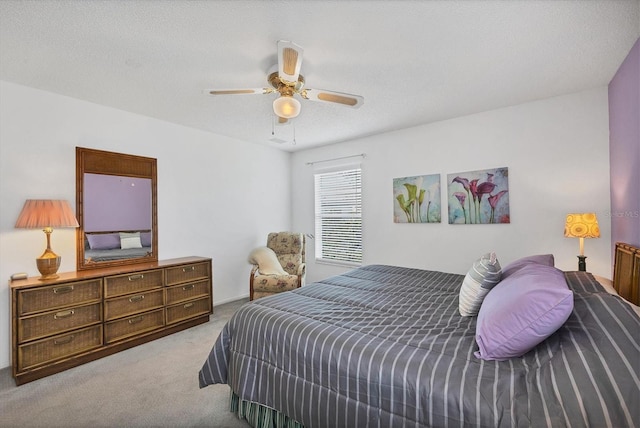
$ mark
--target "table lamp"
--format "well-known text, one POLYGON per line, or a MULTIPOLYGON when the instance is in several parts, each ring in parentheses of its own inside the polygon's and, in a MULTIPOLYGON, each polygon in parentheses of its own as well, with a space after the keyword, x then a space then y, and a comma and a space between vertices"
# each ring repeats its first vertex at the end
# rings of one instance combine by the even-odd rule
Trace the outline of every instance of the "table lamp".
POLYGON ((58 278, 57 272, 60 266, 61 258, 51 250, 50 237, 54 227, 73 228, 80 227, 72 210, 67 200, 36 200, 28 199, 25 203, 15 225, 16 228, 43 228, 47 241, 47 247, 43 254, 36 261, 37 267, 41 275, 40 280, 48 280, 58 278))
POLYGON ((586 256, 584 256, 584 238, 599 238, 600 236, 599 228, 597 218, 595 213, 572 213, 567 214, 564 232, 565 237, 580 238, 580 255, 577 256, 579 260, 578 267, 578 271, 586 271, 586 256))

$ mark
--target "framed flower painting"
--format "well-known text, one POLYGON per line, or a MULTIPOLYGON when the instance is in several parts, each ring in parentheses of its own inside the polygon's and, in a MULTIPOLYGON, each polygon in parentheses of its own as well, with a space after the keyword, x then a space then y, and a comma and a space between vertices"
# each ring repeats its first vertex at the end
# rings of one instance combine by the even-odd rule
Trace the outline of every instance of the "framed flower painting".
POLYGON ((508 176, 508 167, 497 168, 452 174, 448 174, 447 178, 448 190, 448 200, 449 224, 487 224, 510 223, 508 176))
POLYGON ((433 174, 431 175, 426 175, 398 178, 393 178, 393 207, 394 223, 441 223, 441 217, 440 174, 433 174))

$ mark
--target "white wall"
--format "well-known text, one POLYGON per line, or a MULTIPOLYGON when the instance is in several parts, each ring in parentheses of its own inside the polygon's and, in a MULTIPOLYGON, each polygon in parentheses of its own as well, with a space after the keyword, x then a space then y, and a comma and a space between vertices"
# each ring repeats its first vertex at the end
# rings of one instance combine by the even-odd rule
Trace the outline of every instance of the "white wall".
MULTIPOLYGON (((364 263, 382 263, 464 273, 476 257, 489 250, 496 251, 503 265, 518 257, 536 253, 554 252, 559 269, 576 270, 578 241, 562 237, 565 213, 594 210, 599 216, 602 237, 585 243, 589 271, 609 278, 611 269, 609 208, 608 111, 606 87, 300 152, 291 155, 272 149, 5 82, 0 84, 0 279, 22 271, 38 276, 35 261, 45 247, 45 235, 39 230, 18 230, 13 227, 25 198, 64 198, 75 204, 75 146, 79 146, 158 158, 158 179, 159 255, 161 259, 191 255, 209 256, 214 259, 214 304, 218 304, 248 295, 249 266, 245 260, 251 248, 263 244, 268 231, 289 229, 313 234, 313 170, 306 162, 364 153, 363 168, 364 263), (511 225, 447 225, 446 174, 502 166, 509 167, 511 225), (443 224, 394 224, 392 218, 392 178, 440 172, 442 181, 443 224), (261 173, 259 167, 269 164, 268 174, 261 173), (259 197, 270 193, 268 201, 259 197)), ((61 271, 75 270, 75 231, 54 230, 51 247, 63 257, 61 271)), ((0 368, 10 365, 8 285, 0 281, 0 308, 6 308, 0 322, 0 368)), ((308 282, 347 270, 314 263, 314 241, 307 242, 308 282)))
MULTIPOLYGON (((67 199, 75 207, 75 146, 155 157, 158 161, 158 200, 159 258, 164 259, 194 255, 212 257, 214 266, 214 305, 247 296, 250 267, 246 260, 251 248, 265 244, 268 232, 287 229, 290 224, 290 185, 289 154, 278 150, 227 138, 142 116, 6 82, 0 83, 0 253, 0 367, 10 366, 9 277, 14 272, 26 272, 31 276, 39 276, 34 260, 46 248, 45 234, 39 230, 18 230, 13 227, 25 200, 42 198, 67 199), (259 197, 265 194, 271 195, 268 200, 259 197)), ((75 230, 58 228, 52 235, 52 249, 63 258, 60 272, 75 270, 75 230)))
MULTIPOLYGON (((570 212, 597 212, 602 238, 586 240, 587 270, 609 278, 611 270, 609 201, 608 130, 608 111, 607 88, 603 88, 529 103, 324 147, 295 153, 292 158, 293 229, 314 234, 313 169, 307 162, 357 154, 367 153, 362 163, 363 185, 363 232, 364 264, 383 263, 460 273, 465 273, 476 258, 488 251, 496 251, 502 266, 521 256, 544 253, 554 253, 557 267, 566 270, 577 270, 578 240, 563 237, 565 215, 570 212), (492 225, 449 225, 446 198, 447 174, 504 166, 509 167, 509 194, 511 223, 492 225), (443 224, 394 224, 392 178, 441 173, 442 214, 443 224)), ((307 283, 348 269, 314 263, 314 244, 312 240, 308 246, 307 283)))

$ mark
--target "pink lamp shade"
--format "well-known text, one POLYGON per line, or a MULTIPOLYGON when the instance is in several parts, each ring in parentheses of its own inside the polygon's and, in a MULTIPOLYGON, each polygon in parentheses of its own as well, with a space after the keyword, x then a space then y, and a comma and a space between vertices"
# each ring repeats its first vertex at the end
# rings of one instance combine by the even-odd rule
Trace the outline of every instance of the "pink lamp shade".
POLYGON ((16 228, 43 228, 48 227, 52 228, 65 227, 80 227, 67 200, 42 200, 28 199, 25 203, 15 225, 16 228))
POLYGON ((71 228, 80 227, 69 204, 66 200, 27 200, 16 222, 15 227, 28 229, 37 228, 42 228, 46 235, 47 241, 47 247, 45 251, 36 261, 38 269, 42 276, 38 279, 43 280, 54 279, 58 277, 57 273, 61 261, 61 257, 54 253, 51 248, 50 241, 50 236, 54 227, 71 228))

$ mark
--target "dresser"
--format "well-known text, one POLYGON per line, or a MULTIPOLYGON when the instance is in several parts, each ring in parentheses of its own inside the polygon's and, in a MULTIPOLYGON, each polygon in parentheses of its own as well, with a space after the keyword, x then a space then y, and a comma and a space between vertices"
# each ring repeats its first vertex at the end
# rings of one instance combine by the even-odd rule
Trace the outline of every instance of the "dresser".
POLYGON ((14 379, 18 385, 35 380, 208 321, 213 312, 212 299, 212 259, 200 257, 186 257, 143 264, 75 272, 61 273, 56 280, 42 281, 35 277, 10 282, 11 306, 12 366, 14 379))

